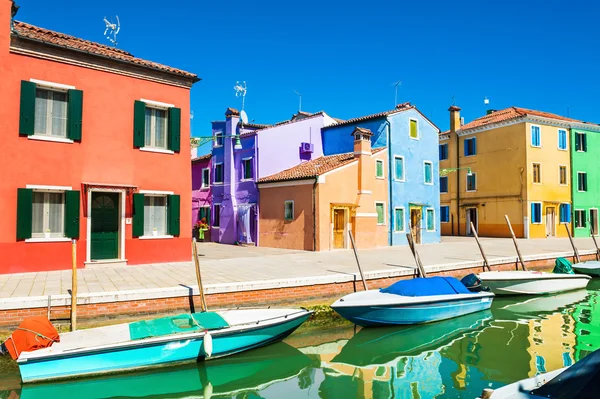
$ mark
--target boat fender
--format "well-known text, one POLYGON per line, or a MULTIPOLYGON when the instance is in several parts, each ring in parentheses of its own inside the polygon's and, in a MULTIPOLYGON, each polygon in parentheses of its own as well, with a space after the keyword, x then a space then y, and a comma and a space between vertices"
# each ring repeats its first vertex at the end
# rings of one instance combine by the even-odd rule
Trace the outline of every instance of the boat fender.
POLYGON ((213 387, 211 383, 209 382, 208 382, 203 391, 203 393, 204 399, 211 399, 213 392, 213 387))
POLYGON ((210 357, 212 354, 213 348, 212 337, 209 332, 210 331, 206 330, 203 341, 204 350, 206 357, 210 357))

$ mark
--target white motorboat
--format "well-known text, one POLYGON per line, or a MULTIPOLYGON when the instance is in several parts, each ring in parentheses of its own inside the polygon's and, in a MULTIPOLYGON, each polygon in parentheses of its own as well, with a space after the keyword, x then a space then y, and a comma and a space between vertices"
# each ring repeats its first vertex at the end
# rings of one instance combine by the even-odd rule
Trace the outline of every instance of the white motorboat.
POLYGON ((571 266, 575 272, 592 276, 600 276, 600 261, 586 261, 584 262, 576 263, 571 266))
POLYGON ((488 272, 482 272, 477 275, 484 285, 490 288, 493 293, 497 295, 540 295, 567 291, 585 288, 592 277, 581 274, 567 274, 551 273, 535 271, 490 271, 488 272))

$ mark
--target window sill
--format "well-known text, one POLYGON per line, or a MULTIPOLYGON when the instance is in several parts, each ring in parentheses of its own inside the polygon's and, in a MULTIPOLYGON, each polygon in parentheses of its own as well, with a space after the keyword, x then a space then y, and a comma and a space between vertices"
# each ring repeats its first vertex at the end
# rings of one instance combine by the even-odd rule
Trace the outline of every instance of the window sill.
POLYGON ((540 146, 531 145, 531 148, 539 148, 540 149, 544 147, 540 146))
POLYGON ((424 185, 428 185, 433 186, 433 182, 424 182, 424 185))
POLYGON ((467 157, 472 157, 478 155, 476 154, 471 154, 469 155, 464 155, 465 159, 467 157))
POLYGON ((203 186, 199 189, 202 191, 208 191, 210 188, 210 186, 203 186))
POLYGON ((385 180, 385 177, 380 177, 376 176, 376 179, 383 180, 385 180))
POLYGON ((406 182, 406 180, 404 179, 396 179, 395 177, 394 181, 397 182, 406 182))
POLYGON ((565 152, 569 150, 566 148, 562 149, 564 148, 558 148, 559 151, 565 151, 565 152))
POLYGON ((240 182, 252 182, 253 180, 253 178, 250 178, 246 179, 241 179, 240 182))
POLYGON ((420 137, 415 137, 417 138, 409 136, 410 139, 413 140, 420 140, 420 137))
POLYGON ((40 237, 38 238, 33 238, 25 239, 25 242, 29 243, 50 242, 70 242, 72 238, 62 237, 52 237, 50 238, 40 237))
POLYGON ((54 142, 67 143, 71 144, 75 141, 65 138, 51 136, 37 135, 33 135, 27 136, 28 139, 33 140, 45 141, 54 142))
POLYGON ((213 186, 214 185, 220 186, 224 184, 223 182, 213 182, 213 186))
POLYGON ((144 240, 155 239, 171 239, 175 237, 171 235, 158 235, 156 236, 141 236, 137 238, 144 240))
POLYGON ((171 150, 162 149, 158 148, 148 147, 140 147, 139 150, 141 151, 158 153, 167 154, 173 155, 175 152, 171 150))
POLYGON ((464 192, 469 193, 475 192, 478 190, 467 190, 464 192))
POLYGON ((220 226, 211 226, 212 229, 220 229, 220 226))

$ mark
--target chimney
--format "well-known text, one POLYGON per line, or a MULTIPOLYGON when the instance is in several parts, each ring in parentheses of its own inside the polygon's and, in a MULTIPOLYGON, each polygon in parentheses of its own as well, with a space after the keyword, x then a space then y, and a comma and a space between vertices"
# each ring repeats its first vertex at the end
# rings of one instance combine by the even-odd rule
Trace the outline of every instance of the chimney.
POLYGON ((497 111, 498 110, 493 109, 489 109, 486 111, 486 115, 489 115, 497 111))
POLYGON ((448 110, 450 113, 450 131, 455 133, 461 126, 461 119, 460 114, 461 108, 458 107, 454 105, 452 105, 448 110))
POLYGON ((358 161, 358 182, 359 198, 364 190, 370 190, 369 183, 375 176, 375 162, 371 157, 372 154, 371 149, 371 142, 372 132, 368 129, 356 127, 352 134, 354 137, 354 156, 358 161))

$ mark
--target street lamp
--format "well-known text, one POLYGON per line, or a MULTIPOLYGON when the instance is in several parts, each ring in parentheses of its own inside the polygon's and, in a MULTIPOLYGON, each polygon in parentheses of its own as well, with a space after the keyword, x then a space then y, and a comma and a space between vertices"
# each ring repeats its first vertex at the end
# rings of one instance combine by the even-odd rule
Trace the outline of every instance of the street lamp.
POLYGON ((451 173, 454 172, 456 172, 460 170, 467 170, 467 176, 469 176, 469 177, 473 175, 472 171, 470 167, 463 167, 459 168, 448 168, 440 169, 440 173, 439 171, 440 176, 446 176, 451 173))

